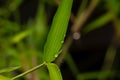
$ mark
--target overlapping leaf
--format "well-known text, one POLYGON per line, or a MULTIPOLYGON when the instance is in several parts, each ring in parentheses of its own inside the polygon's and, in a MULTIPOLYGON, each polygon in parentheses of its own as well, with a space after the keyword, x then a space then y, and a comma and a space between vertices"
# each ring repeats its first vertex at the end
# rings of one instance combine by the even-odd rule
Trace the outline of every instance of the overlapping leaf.
POLYGON ((52 63, 47 63, 47 65, 49 72, 50 76, 50 80, 63 80, 61 74, 60 70, 56 64, 52 63))

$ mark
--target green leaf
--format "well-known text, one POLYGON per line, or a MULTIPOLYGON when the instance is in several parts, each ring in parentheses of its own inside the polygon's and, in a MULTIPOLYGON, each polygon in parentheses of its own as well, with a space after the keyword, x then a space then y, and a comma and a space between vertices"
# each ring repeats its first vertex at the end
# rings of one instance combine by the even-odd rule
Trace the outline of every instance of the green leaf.
POLYGON ((114 15, 109 12, 110 13, 107 13, 103 15, 99 18, 89 24, 84 28, 83 28, 82 32, 85 33, 87 33, 96 29, 100 28, 104 25, 111 21, 114 16, 114 15))
POLYGON ((10 11, 14 11, 15 10, 19 7, 23 0, 12 0, 12 1, 9 6, 10 7, 8 7, 10 11))
POLYGON ((0 80, 12 80, 9 78, 5 77, 1 75, 0 76, 0 80))
POLYGON ((66 33, 69 20, 71 11, 72 4, 73 0, 61 0, 61 2, 57 11, 53 19, 52 25, 49 33, 47 39, 47 41, 44 47, 44 56, 43 58, 45 62, 51 62, 55 60, 55 59, 58 55, 64 41, 64 38, 66 33))
POLYGON ((98 72, 91 72, 80 74, 77 75, 77 80, 84 80, 88 79, 91 80, 99 77, 105 79, 103 78, 107 78, 109 76, 115 76, 116 74, 115 73, 117 72, 113 71, 102 71, 98 72))
POLYGON ((0 73, 10 72, 15 70, 21 67, 19 66, 15 67, 6 68, 1 70, 0 69, 0 73))
POLYGON ((120 12, 119 7, 120 9, 120 0, 106 0, 107 4, 107 5, 110 11, 111 10, 113 13, 118 14, 120 12))
POLYGON ((38 11, 36 17, 35 24, 31 26, 34 27, 35 30, 33 32, 31 38, 32 36, 32 41, 39 49, 39 50, 43 51, 43 47, 45 43, 46 37, 47 39, 48 30, 46 17, 45 6, 44 4, 40 2, 39 4, 38 11))
POLYGON ((23 31, 20 33, 14 36, 11 41, 13 43, 17 43, 21 41, 23 39, 29 35, 31 35, 29 34, 33 31, 30 29, 23 31))
POLYGON ((56 64, 52 63, 46 63, 47 67, 49 71, 50 76, 50 80, 63 80, 61 74, 60 70, 56 64))

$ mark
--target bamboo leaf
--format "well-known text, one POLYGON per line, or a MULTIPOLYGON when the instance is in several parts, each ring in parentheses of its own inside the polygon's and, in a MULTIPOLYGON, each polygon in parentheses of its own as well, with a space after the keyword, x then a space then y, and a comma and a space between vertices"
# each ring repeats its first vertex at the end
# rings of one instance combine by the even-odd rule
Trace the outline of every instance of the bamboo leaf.
POLYGON ((23 39, 29 35, 31 35, 29 34, 33 31, 30 29, 27 30, 22 32, 14 36, 11 41, 13 43, 18 43, 19 42, 23 39))
MULTIPOLYGON (((34 27, 35 30, 33 32, 31 38, 32 36, 32 40, 35 45, 42 51, 43 51, 43 47, 46 39, 47 38, 48 30, 46 16, 45 7, 44 3, 40 3, 42 2, 40 1, 37 14, 36 17, 34 26, 33 24, 32 27, 34 27), (38 38, 38 36, 39 36, 39 37, 38 38)), ((31 27, 31 24, 30 25, 31 27)))
POLYGON ((61 0, 61 2, 57 11, 53 19, 52 25, 49 33, 47 39, 46 43, 44 47, 44 56, 43 58, 45 62, 51 62, 55 60, 55 59, 58 55, 64 41, 64 38, 66 33, 69 20, 71 11, 72 3, 73 0, 61 0))
POLYGON ((115 76, 116 74, 115 73, 117 72, 113 71, 101 71, 99 72, 92 72, 80 74, 77 75, 77 80, 84 80, 89 79, 90 80, 100 77, 104 79, 105 78, 109 76, 115 76))
POLYGON ((112 11, 114 13, 118 15, 120 11, 119 9, 120 7, 120 0, 106 0, 106 2, 108 9, 112 11))
POLYGON ((13 11, 17 9, 19 7, 23 0, 12 0, 12 1, 9 6, 9 8, 8 6, 9 10, 13 11))
POLYGON ((1 75, 0 76, 0 80, 10 80, 10 78, 5 77, 1 75))
POLYGON ((100 28, 105 24, 111 21, 114 16, 114 15, 109 12, 110 13, 107 13, 103 15, 99 18, 89 24, 82 30, 84 32, 82 33, 87 33, 93 30, 100 28))
POLYGON ((6 68, 1 70, 0 69, 0 73, 9 72, 13 71, 21 67, 19 66, 15 67, 6 68))
POLYGON ((48 63, 46 64, 49 71, 50 77, 51 80, 63 80, 61 74, 60 70, 56 64, 52 63, 48 63))

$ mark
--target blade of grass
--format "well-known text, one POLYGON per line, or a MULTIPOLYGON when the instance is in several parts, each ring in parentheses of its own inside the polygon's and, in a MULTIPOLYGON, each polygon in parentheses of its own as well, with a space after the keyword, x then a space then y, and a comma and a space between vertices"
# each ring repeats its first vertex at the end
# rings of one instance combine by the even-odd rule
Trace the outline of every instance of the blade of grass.
MULTIPOLYGON (((44 3, 40 2, 39 3, 38 12, 37 13, 35 21, 35 24, 33 25, 32 26, 35 30, 33 31, 32 36, 30 36, 32 39, 31 43, 33 43, 33 45, 36 45, 34 46, 39 47, 40 50, 43 51, 43 47, 46 39, 47 38, 48 30, 46 16, 45 7, 44 3)), ((31 26, 31 24, 29 25, 31 26)))
POLYGON ((25 72, 23 72, 23 73, 16 76, 11 79, 12 80, 14 80, 21 77, 34 71, 38 69, 46 63, 43 63, 39 65, 32 68, 25 72))
POLYGON ((10 80, 10 78, 5 77, 1 75, 0 76, 0 80, 10 80))
POLYGON ((77 14, 77 16, 80 16, 81 14, 85 9, 87 5, 88 1, 89 0, 82 0, 82 2, 79 8, 79 10, 77 14))
POLYGON ((10 11, 14 11, 19 7, 23 0, 11 0, 13 1, 9 4, 8 8, 10 11))
POLYGON ((61 48, 64 41, 64 38, 66 33, 69 20, 71 11, 72 4, 73 0, 62 0, 56 13, 53 19, 52 25, 49 33, 47 39, 44 49, 44 55, 43 60, 46 62, 50 62, 54 61, 57 56, 58 56, 60 49, 61 48))
POLYGON ((83 28, 82 32, 85 33, 87 33, 93 30, 100 28, 105 24, 111 21, 114 15, 113 15, 109 12, 103 15, 99 18, 89 24, 84 28, 83 28))
POLYGON ((85 23, 90 16, 93 11, 99 3, 101 1, 99 0, 91 0, 91 1, 87 9, 83 11, 81 15, 78 15, 77 20, 74 21, 76 21, 72 27, 72 31, 75 32, 79 32, 79 31, 85 23))
POLYGON ((20 66, 16 66, 18 67, 13 67, 2 69, 1 68, 0 73, 10 72, 20 68, 20 66))
POLYGON ((50 80, 63 80, 61 74, 60 70, 56 64, 52 63, 46 63, 48 69, 50 74, 50 80))
POLYGON ((120 10, 119 11, 120 5, 120 1, 118 0, 106 0, 107 8, 111 11, 117 15, 119 14, 120 10))
POLYGON ((20 33, 14 36, 11 41, 13 43, 18 43, 19 42, 27 36, 30 35, 31 31, 32 33, 32 29, 28 29, 24 31, 23 31, 20 33))
POLYGON ((105 78, 109 76, 115 76, 115 71, 101 71, 99 72, 94 72, 84 73, 77 76, 77 80, 82 80, 91 79, 89 80, 93 79, 97 79, 98 77, 98 76, 102 78, 105 78))

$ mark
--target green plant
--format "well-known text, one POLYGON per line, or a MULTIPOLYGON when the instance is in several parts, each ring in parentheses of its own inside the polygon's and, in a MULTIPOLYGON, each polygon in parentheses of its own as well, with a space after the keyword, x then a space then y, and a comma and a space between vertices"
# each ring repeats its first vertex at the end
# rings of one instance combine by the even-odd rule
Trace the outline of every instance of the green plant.
MULTIPOLYGON (((61 48, 64 41, 64 39, 67 29, 68 24, 71 11, 72 3, 73 0, 62 0, 60 4, 59 3, 59 7, 53 19, 52 25, 49 33, 47 39, 44 49, 43 63, 23 73, 19 75, 12 78, 11 80, 14 80, 31 72, 39 68, 44 65, 46 65, 48 68, 50 75, 51 80, 62 80, 62 77, 59 69, 57 65, 53 63, 50 63, 56 59, 59 54, 61 52, 59 52, 61 48)), ((21 41, 21 39, 22 39, 26 36, 30 34, 32 30, 27 30, 23 32, 18 35, 18 34, 12 39, 12 43, 17 43, 21 41)), ((2 80, 8 80, 6 79, 8 78, 4 79, 2 80)), ((3 78, 5 77, 0 77, 3 78)))
MULTIPOLYGON (((70 71, 71 69, 71 74, 76 80, 97 79, 101 80, 109 78, 114 78, 115 76, 119 76, 117 70, 118 69, 112 70, 113 66, 113 64, 115 61, 117 53, 117 48, 119 47, 120 39, 120 21, 119 16, 120 12, 119 9, 120 5, 119 0, 82 0, 81 4, 73 5, 73 10, 75 5, 76 6, 80 6, 79 7, 78 11, 75 11, 71 12, 72 5, 73 1, 76 2, 81 0, 38 0, 39 1, 35 18, 29 18, 27 22, 23 23, 21 21, 21 14, 22 14, 19 8, 25 4, 21 4, 26 0, 2 0, 2 1, 6 3, 2 7, 0 4, 0 61, 1 59, 0 66, 0 80, 19 80, 23 78, 26 80, 48 80, 50 77, 50 80, 63 80, 60 69, 60 65, 61 66, 64 60, 68 67, 70 71), (69 49, 74 41, 78 43, 76 39, 80 39, 80 35, 82 34, 82 38, 91 32, 97 30, 102 29, 105 25, 111 23, 114 29, 114 34, 111 42, 108 46, 103 63, 101 70, 94 72, 89 72, 83 73, 79 71, 78 66, 74 60, 74 56, 71 55, 71 51, 69 49), (50 11, 46 8, 48 5, 56 7, 59 6, 57 9, 56 13, 53 18, 52 22, 49 21, 49 15, 53 14, 52 13, 52 10, 50 11), (97 13, 100 11, 95 8, 101 9, 100 10, 104 9, 105 10, 104 14, 101 15, 94 18, 93 18, 92 13, 97 13), (70 24, 71 32, 68 28, 69 19, 71 22, 70 24), (49 29, 49 22, 51 23, 50 32, 49 29), (74 40, 73 40, 75 35, 75 37, 79 37, 74 40), (66 36, 66 33, 68 29, 68 35, 66 36), (11 66, 15 66, 16 67, 11 67, 11 66), (65 36, 66 38, 64 41, 65 36), (4 77, 7 76, 9 77, 4 77)), ((77 57, 80 54, 76 54, 77 57)), ((36 0, 33 0, 33 2, 36 1, 36 0)), ((68 75, 70 74, 64 73, 68 75)), ((83 63, 85 62, 80 61, 83 63)), ((63 75, 65 78, 64 74, 63 75)), ((0 2, 1 5, 1 1, 0 2)))
POLYGON ((0 80, 10 80, 10 78, 5 77, 1 75, 0 76, 0 80))

